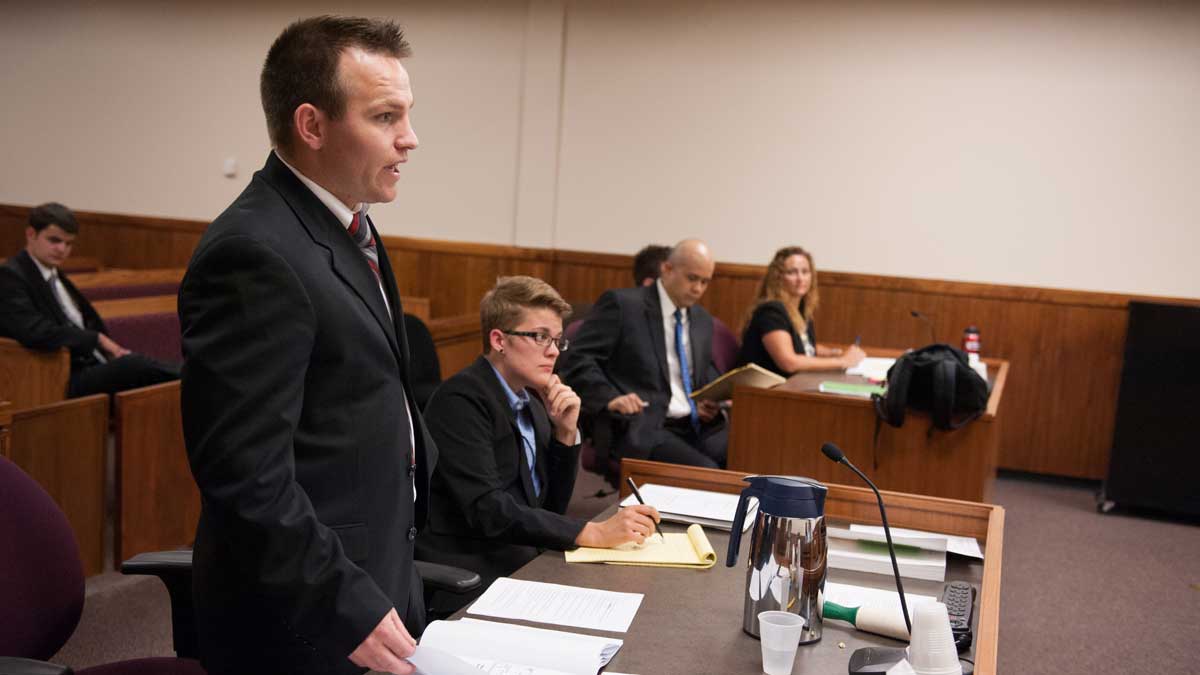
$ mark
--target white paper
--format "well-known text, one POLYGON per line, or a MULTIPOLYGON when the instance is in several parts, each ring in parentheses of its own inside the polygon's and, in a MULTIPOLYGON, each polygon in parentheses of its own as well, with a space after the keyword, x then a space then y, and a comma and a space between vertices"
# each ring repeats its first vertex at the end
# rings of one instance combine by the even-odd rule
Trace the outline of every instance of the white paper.
MULTIPOLYGON (((946 550, 951 553, 983 560, 983 555, 977 540, 971 537, 967 537, 936 533, 900 528, 890 528, 894 537, 898 535, 908 538, 945 538, 947 542, 946 550)), ((871 532, 882 534, 884 529, 879 526, 853 525, 849 527, 853 531, 871 532)))
MULTIPOLYGON (((885 551, 870 550, 864 547, 864 542, 830 537, 828 541, 828 564, 830 568, 865 572, 890 576, 894 574, 889 553, 885 551)), ((942 582, 945 580, 946 552, 907 549, 896 549, 896 559, 900 575, 904 577, 942 582)))
POLYGON ((871 380, 884 381, 887 379, 887 372, 895 362, 895 358, 873 357, 866 357, 860 363, 853 367, 849 368, 845 371, 847 375, 858 375, 871 380))
MULTIPOLYGON (((945 553, 948 549, 948 538, 944 536, 916 536, 905 534, 897 529, 892 529, 892 543, 897 546, 907 546, 945 553)), ((864 541, 869 541, 887 545, 887 537, 882 528, 864 529, 852 525, 850 529, 829 527, 827 531, 828 537, 864 541)))
POLYGON ((539 582, 527 581, 500 577, 488 589, 467 611, 472 614, 615 632, 627 632, 644 596, 639 593, 625 593, 539 582))
POLYGON ((907 659, 902 659, 887 670, 885 675, 916 675, 916 671, 912 667, 907 659))
MULTIPOLYGON (((848 608, 867 606, 894 607, 898 613, 900 608, 898 593, 894 590, 887 590, 826 581, 823 599, 848 608)), ((938 598, 927 595, 910 593, 906 592, 905 597, 910 614, 914 613, 914 608, 919 604, 937 602, 938 598)))
MULTIPOLYGON (((656 508, 664 519, 674 522, 697 523, 719 529, 730 530, 739 499, 739 495, 684 488, 680 488, 647 483, 639 486, 639 491, 646 503, 656 508)), ((757 509, 757 499, 751 499, 748 505, 743 527, 744 532, 753 524, 757 509)), ((631 494, 621 502, 621 506, 630 506, 638 503, 636 497, 631 494)))
POLYGON ((479 675, 483 673, 490 675, 593 675, 611 660, 623 643, 621 639, 599 637, 467 618, 456 621, 435 621, 427 627, 416 654, 409 660, 418 666, 424 675, 479 675), (467 665, 468 670, 434 670, 443 664, 455 669, 461 664, 467 665))

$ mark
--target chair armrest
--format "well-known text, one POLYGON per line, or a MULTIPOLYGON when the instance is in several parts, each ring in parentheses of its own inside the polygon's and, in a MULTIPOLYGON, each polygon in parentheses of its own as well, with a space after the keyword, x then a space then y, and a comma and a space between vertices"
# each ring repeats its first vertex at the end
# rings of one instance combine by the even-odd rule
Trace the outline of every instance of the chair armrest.
POLYGON ((423 583, 427 588, 461 594, 467 593, 477 589, 481 584, 480 574, 464 569, 431 562, 418 560, 414 563, 423 583))
POLYGON ((73 675, 74 671, 69 667, 43 661, 14 657, 0 656, 0 675, 73 675))
POLYGON ((192 550, 178 550, 142 553, 122 562, 120 570, 124 575, 150 575, 159 577, 169 593, 171 603, 173 636, 176 655, 181 658, 198 658, 199 652, 192 597, 192 550))

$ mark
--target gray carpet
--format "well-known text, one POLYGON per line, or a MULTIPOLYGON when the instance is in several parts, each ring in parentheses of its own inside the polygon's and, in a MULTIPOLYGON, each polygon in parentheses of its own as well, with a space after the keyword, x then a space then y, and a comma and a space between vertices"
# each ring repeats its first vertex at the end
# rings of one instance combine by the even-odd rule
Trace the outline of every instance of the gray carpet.
MULTIPOLYGON (((1005 475, 997 480, 995 500, 1006 508, 1006 531, 1002 588, 999 672, 1007 674, 1118 674, 1200 673, 1200 660, 1195 651, 1200 633, 1200 526, 1158 519, 1095 513, 1094 484, 1005 475)), ((81 625, 55 660, 78 668, 124 658, 171 654, 167 593, 156 580, 107 574, 91 579, 81 625)), ((594 497, 603 484, 599 477, 581 473, 570 513, 588 518, 610 505, 616 496, 594 497)))

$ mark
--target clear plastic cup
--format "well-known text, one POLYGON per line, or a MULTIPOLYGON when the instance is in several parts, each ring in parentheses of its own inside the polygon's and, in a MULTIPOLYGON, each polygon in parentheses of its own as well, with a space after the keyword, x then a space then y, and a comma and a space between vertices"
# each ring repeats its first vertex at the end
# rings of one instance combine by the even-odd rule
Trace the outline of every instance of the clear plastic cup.
POLYGON ((920 675, 961 675, 962 671, 949 621, 946 606, 939 602, 918 604, 915 610, 912 625, 912 634, 908 654, 908 660, 914 672, 920 675))
POLYGON ((805 624, 805 619, 799 615, 784 611, 773 610, 758 613, 759 630, 763 662, 763 672, 769 675, 790 675, 792 670, 802 630, 805 624))

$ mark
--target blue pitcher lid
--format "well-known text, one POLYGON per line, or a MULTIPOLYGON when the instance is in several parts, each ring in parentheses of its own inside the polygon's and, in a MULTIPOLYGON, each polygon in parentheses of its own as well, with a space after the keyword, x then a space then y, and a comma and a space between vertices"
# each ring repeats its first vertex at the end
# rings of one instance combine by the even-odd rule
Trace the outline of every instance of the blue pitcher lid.
POLYGON ((824 512, 824 502, 828 489, 820 482, 806 477, 771 475, 747 476, 744 480, 751 485, 746 489, 760 500, 760 511, 775 516, 808 518, 822 516, 824 512))

